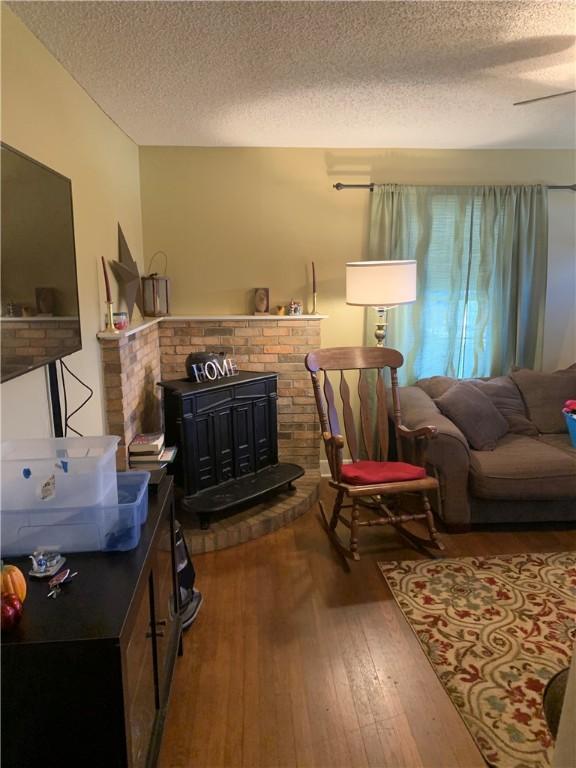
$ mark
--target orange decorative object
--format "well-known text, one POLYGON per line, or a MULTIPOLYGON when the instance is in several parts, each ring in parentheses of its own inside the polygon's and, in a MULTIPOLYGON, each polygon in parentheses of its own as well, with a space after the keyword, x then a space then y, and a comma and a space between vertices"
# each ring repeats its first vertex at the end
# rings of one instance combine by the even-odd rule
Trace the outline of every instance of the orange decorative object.
POLYGON ((17 595, 21 602, 24 602, 27 592, 27 586, 25 578, 21 570, 17 567, 13 565, 2 565, 0 572, 1 584, 0 590, 2 594, 12 593, 17 595))

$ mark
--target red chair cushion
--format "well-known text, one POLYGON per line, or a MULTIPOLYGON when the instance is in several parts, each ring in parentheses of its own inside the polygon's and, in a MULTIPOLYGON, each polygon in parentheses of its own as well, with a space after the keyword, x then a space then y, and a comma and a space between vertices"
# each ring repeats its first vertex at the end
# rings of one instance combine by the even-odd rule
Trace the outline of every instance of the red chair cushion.
POLYGON ((367 485, 398 482, 421 479, 426 477, 426 470, 422 467, 399 461, 395 462, 384 461, 382 462, 365 460, 343 465, 341 469, 341 475, 342 481, 352 485, 367 485))

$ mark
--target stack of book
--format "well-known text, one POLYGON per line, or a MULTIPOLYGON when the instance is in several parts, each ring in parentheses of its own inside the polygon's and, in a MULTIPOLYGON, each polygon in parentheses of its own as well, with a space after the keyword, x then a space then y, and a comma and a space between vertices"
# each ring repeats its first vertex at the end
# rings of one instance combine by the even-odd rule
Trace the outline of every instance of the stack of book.
POLYGON ((136 435, 129 446, 129 461, 132 469, 152 470, 163 468, 169 463, 173 461, 177 451, 176 447, 165 447, 164 435, 161 431, 154 433, 141 433, 136 435))

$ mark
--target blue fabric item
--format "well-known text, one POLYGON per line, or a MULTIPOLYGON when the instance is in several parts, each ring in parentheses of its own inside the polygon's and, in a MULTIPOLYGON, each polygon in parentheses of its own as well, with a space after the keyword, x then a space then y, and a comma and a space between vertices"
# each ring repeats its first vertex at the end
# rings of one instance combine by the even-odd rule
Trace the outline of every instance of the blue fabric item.
POLYGON ((576 415, 567 413, 564 413, 565 419, 567 424, 569 436, 573 447, 576 448, 576 415))

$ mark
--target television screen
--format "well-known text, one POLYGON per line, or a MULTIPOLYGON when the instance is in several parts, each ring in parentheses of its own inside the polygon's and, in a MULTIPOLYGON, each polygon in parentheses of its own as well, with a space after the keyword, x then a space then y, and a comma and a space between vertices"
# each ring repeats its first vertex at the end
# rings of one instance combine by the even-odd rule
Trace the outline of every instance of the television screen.
POLYGON ((0 378, 3 382, 63 357, 81 349, 81 339, 75 251, 71 183, 69 179, 5 144, 1 144, 0 168, 1 172, 1 353, 0 378))

